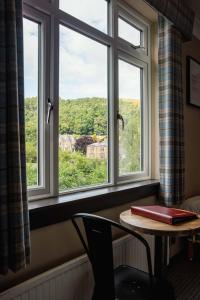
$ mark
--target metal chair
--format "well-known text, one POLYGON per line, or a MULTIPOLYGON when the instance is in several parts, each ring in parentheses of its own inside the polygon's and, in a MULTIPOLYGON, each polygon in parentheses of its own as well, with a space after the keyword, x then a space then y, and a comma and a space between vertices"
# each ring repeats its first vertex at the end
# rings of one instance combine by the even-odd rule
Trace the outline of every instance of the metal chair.
POLYGON ((175 299, 173 289, 167 281, 163 280, 157 281, 152 272, 152 268, 150 252, 150 248, 146 240, 142 236, 135 232, 130 230, 116 222, 95 215, 83 213, 79 213, 72 216, 72 222, 76 230, 91 263, 94 277, 95 285, 92 300, 162 300, 171 300, 175 299), (141 242, 146 249, 147 262, 148 266, 148 273, 144 272, 132 267, 126 265, 122 265, 114 269, 113 264, 112 233, 112 227, 117 228, 133 236, 141 242), (82 219, 84 226, 86 237, 86 239, 76 220, 78 219, 82 219))

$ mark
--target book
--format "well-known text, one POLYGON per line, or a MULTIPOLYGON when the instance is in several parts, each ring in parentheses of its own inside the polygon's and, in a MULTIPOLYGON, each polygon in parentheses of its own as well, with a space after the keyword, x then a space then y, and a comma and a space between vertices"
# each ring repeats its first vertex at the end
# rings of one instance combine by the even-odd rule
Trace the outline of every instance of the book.
POLYGON ((152 219, 158 221, 173 225, 173 224, 177 224, 181 222, 187 221, 198 218, 196 213, 190 211, 182 210, 183 209, 170 208, 158 205, 153 205, 151 206, 131 206, 131 213, 152 219))

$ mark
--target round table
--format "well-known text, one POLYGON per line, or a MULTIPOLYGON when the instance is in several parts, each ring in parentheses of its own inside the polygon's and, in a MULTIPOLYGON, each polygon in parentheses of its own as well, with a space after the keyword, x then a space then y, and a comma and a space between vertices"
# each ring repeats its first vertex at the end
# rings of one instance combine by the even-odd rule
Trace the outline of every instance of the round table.
POLYGON ((130 209, 120 214, 120 220, 121 224, 130 229, 136 231, 140 233, 150 234, 155 236, 155 253, 154 268, 154 272, 155 276, 160 277, 162 276, 163 263, 166 256, 166 247, 167 237, 176 237, 181 236, 194 235, 198 231, 200 231, 200 216, 198 216, 198 219, 191 220, 186 222, 174 225, 170 225, 165 223, 153 220, 149 218, 144 217, 132 214, 130 209))

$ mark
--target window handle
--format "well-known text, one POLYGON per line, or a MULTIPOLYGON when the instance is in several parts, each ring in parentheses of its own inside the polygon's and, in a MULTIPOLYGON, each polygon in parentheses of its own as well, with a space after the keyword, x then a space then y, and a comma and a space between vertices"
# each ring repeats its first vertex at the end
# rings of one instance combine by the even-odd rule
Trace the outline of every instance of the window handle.
POLYGON ((53 109, 53 107, 54 107, 52 102, 51 102, 50 98, 48 98, 47 105, 48 105, 47 120, 47 124, 49 124, 50 120, 51 113, 53 109))
POLYGON ((117 119, 121 121, 122 123, 122 130, 124 130, 125 124, 123 116, 118 112, 117 113, 117 119))
POLYGON ((131 45, 132 48, 136 50, 137 49, 145 49, 145 47, 138 45, 131 45))

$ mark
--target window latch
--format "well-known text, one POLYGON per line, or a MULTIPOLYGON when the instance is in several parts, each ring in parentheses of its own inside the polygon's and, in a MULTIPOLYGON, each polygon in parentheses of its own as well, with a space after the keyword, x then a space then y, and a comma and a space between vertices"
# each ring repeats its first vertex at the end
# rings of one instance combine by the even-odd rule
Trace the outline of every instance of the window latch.
POLYGON ((136 50, 139 49, 145 49, 145 47, 138 45, 131 45, 132 48, 136 50))
POLYGON ((122 130, 124 130, 125 124, 123 116, 118 112, 117 113, 117 119, 121 121, 122 123, 122 130))
POLYGON ((50 120, 51 113, 53 109, 53 107, 54 107, 52 102, 51 101, 49 97, 47 103, 48 104, 47 119, 47 124, 49 124, 50 120))

